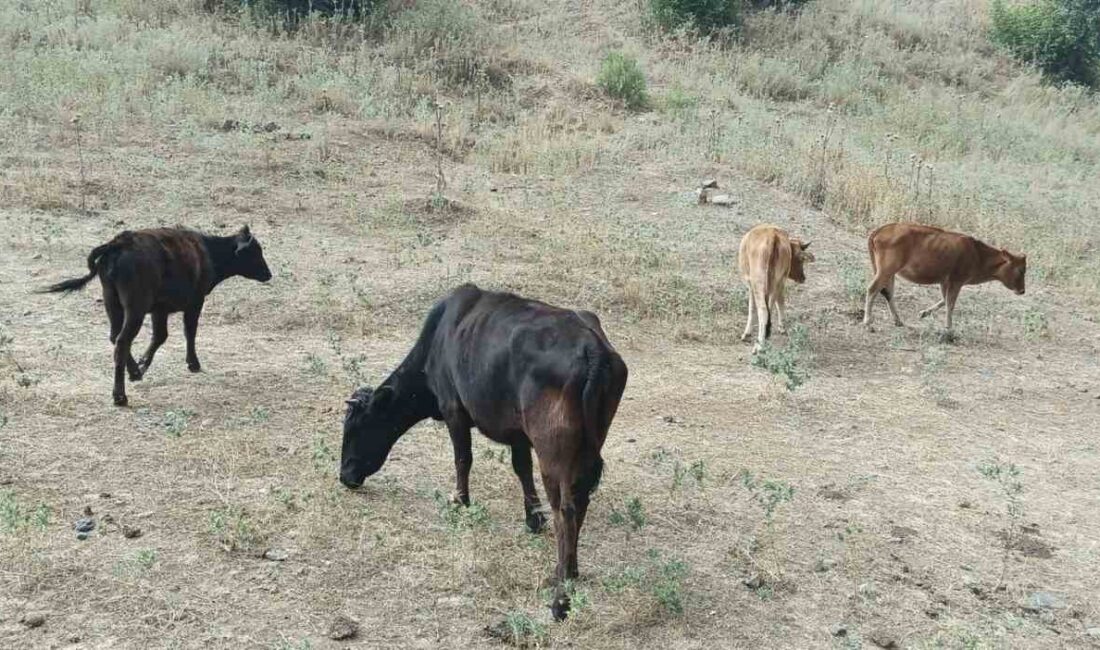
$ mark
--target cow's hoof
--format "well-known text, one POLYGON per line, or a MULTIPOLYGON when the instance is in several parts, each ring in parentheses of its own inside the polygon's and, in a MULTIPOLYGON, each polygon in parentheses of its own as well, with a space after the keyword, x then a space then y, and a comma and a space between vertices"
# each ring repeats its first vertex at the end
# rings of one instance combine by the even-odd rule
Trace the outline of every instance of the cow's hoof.
POLYGON ((117 406, 124 407, 128 405, 128 397, 124 394, 114 394, 113 397, 114 404, 117 406))
POLYGON ((144 373, 143 369, 139 369, 135 371, 128 371, 129 380, 132 382, 139 382, 143 379, 144 373))
POLYGON ((526 514, 526 525, 529 532, 533 534, 539 534, 546 528, 547 518, 544 513, 537 511, 533 511, 526 514))
POLYGON ((565 620, 570 610, 570 601, 567 595, 557 595, 551 603, 550 607, 554 620, 559 622, 565 620))
POLYGON ((749 342, 751 339, 751 333, 748 333, 743 335, 739 339, 743 342, 749 342))
POLYGON ((449 498, 449 502, 454 505, 457 505, 467 507, 470 505, 470 499, 468 495, 460 495, 456 493, 452 493, 449 498))
POLYGON ((200 363, 196 362, 192 363, 188 362, 188 370, 193 373, 197 373, 201 372, 201 367, 200 363))

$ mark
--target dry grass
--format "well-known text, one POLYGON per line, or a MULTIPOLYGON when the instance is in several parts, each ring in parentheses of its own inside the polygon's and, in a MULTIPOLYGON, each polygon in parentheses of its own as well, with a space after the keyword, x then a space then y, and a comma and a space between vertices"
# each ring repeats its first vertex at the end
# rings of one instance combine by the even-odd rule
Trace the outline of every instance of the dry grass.
POLYGON ((0 415, 0 647, 338 647, 324 633, 337 612, 359 620, 366 647, 497 646, 483 628, 499 625, 530 644, 560 647, 856 647, 891 634, 901 647, 1087 647, 1086 628, 1100 626, 1095 480, 1100 464, 1093 431, 1100 415, 1096 286, 1098 107, 1089 95, 1044 86, 982 45, 983 5, 959 0, 921 3, 818 1, 798 16, 755 15, 742 45, 652 39, 632 3, 461 3, 462 35, 425 15, 406 16, 417 32, 374 34, 310 23, 295 38, 202 14, 193 3, 105 1, 16 3, 0 6, 0 279, 0 415), (335 481, 341 404, 353 385, 378 382, 405 353, 429 304, 465 279, 597 311, 631 368, 631 383, 604 452, 608 469, 582 538, 578 614, 564 624, 550 624, 541 583, 553 565, 553 536, 525 534, 518 484, 501 450, 478 438, 471 490, 478 509, 457 513, 438 502, 454 482, 450 445, 441 427, 424 423, 402 440, 386 469, 355 494, 335 481), (110 351, 97 288, 68 298, 30 294, 30 289, 81 270, 88 250, 122 228, 178 223, 225 232, 251 222, 277 277, 269 286, 233 280, 213 292, 198 333, 203 374, 185 372, 179 318, 147 379, 131 388, 132 410, 110 407, 110 351), (1031 254, 1033 274, 1025 299, 993 286, 963 291, 954 346, 939 343, 936 325, 915 320, 934 292, 900 284, 899 303, 914 329, 866 334, 851 313, 865 264, 864 228, 897 217, 961 227, 1031 254), (813 241, 818 259, 788 308, 809 335, 808 380, 795 390, 751 363, 738 340, 746 308, 734 258, 740 235, 758 221, 775 222, 813 241), (599 61, 613 48, 638 53, 652 96, 650 112, 627 114, 594 90, 599 61), (1022 529, 1055 549, 1050 559, 1004 550, 1005 499, 978 470, 992 461, 1020 468, 1022 529), (450 210, 435 206, 435 101, 443 100, 443 165, 450 210), (693 186, 715 176, 739 201, 729 210, 696 206, 693 186), (1055 591, 1069 607, 1036 615, 1020 605, 1033 590, 1055 591), (71 529, 88 505, 101 525, 82 543, 71 529), (766 509, 767 481, 794 488, 793 499, 766 509), (44 626, 28 630, 18 620, 30 611, 48 614, 44 626), (123 538, 122 524, 143 528, 142 538, 123 538))

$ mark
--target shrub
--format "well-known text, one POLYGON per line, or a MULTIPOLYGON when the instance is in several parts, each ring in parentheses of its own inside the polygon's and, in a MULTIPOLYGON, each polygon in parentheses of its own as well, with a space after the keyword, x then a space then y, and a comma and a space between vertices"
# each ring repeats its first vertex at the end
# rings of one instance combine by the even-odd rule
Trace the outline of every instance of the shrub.
POLYGON ((617 51, 613 51, 608 54, 602 62, 597 82, 600 87, 612 98, 622 101, 627 108, 634 110, 645 108, 648 102, 645 76, 636 59, 617 51))
POLYGON ((684 26, 692 27, 704 33, 714 33, 722 30, 737 29, 741 26, 741 0, 649 0, 649 12, 654 23, 663 30, 671 30, 684 26))
POLYGON ((204 0, 203 5, 207 11, 231 11, 248 10, 259 16, 283 17, 288 22, 293 23, 310 14, 337 17, 345 19, 358 20, 373 16, 386 6, 385 0, 204 0))
POLYGON ((1066 81, 1095 86, 1100 79, 1100 0, 1039 0, 1033 3, 1009 6, 1002 0, 994 0, 991 9, 991 40, 1022 60, 1035 65, 1049 78, 1056 81, 1066 81))

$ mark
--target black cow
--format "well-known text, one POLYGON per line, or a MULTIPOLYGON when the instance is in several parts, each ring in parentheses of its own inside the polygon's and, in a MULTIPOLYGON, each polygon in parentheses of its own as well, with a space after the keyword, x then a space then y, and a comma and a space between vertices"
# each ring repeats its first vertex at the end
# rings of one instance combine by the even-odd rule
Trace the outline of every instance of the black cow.
POLYGON ((87 260, 89 273, 85 276, 64 281, 45 288, 42 292, 68 292, 80 289, 98 274, 103 288, 103 300, 110 322, 110 340, 115 346, 114 404, 121 406, 127 405, 123 372, 128 369, 130 381, 140 381, 159 347, 167 339, 167 318, 170 313, 183 311, 188 367, 193 373, 201 370, 194 343, 198 320, 206 297, 214 287, 227 278, 238 275, 264 283, 273 277, 263 256, 261 245, 245 226, 234 235, 222 237, 206 235, 189 229, 154 229, 122 232, 107 243, 93 249, 87 260), (152 313, 153 334, 151 343, 138 363, 131 356, 131 345, 139 330, 147 313, 152 313))
POLYGON ((577 576, 577 542, 593 490, 600 480, 603 464, 600 452, 626 384, 628 369, 603 332, 598 318, 590 312, 563 309, 510 294, 483 291, 470 283, 457 288, 431 309, 416 343, 399 367, 375 389, 361 388, 352 395, 345 413, 340 480, 353 489, 382 467, 393 445, 411 426, 427 418, 446 421, 453 446, 457 476, 455 499, 469 505, 468 480, 472 460, 470 427, 476 426, 487 438, 511 446, 512 464, 523 489, 527 527, 537 533, 545 523, 532 477, 531 447, 537 453, 544 486, 554 514, 554 526, 558 544, 557 587, 552 609, 556 619, 562 620, 570 608, 563 581, 577 576))

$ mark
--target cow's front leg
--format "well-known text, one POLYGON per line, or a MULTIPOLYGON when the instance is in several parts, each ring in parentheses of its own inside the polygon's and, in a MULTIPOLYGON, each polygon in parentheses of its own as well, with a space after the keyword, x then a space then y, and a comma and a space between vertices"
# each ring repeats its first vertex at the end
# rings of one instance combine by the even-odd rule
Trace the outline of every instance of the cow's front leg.
POLYGON ((472 464, 471 422, 465 412, 456 412, 447 417, 446 421, 453 447, 456 475, 455 493, 451 497, 452 502, 466 506, 470 506, 469 489, 469 474, 472 464))
POLYGON ((198 321, 204 304, 200 302, 184 311, 183 317, 186 346, 186 360, 189 371, 196 373, 201 371, 201 365, 196 352, 195 341, 197 330, 198 321))
POLYGON ((547 519, 543 511, 539 497, 533 481, 533 467, 531 455, 531 445, 528 439, 521 435, 519 440, 512 443, 511 448, 512 467, 520 481, 524 499, 525 521, 528 530, 532 533, 539 533, 544 529, 547 519))

